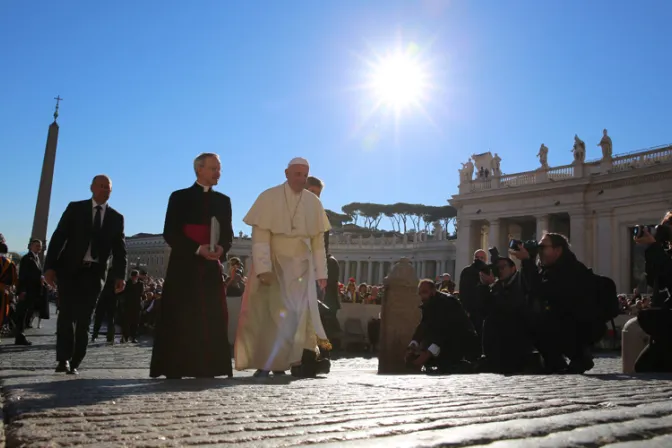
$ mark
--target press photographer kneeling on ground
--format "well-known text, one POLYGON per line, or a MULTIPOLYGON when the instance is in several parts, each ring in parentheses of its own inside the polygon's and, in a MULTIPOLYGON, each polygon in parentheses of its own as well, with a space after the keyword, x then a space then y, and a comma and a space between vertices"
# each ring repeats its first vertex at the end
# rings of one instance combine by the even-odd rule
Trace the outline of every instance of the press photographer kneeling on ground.
POLYGON ((643 350, 635 364, 635 371, 639 373, 650 372, 672 372, 672 366, 672 210, 663 217, 662 223, 654 228, 639 226, 635 228, 634 240, 638 244, 647 246, 645 253, 645 268, 647 283, 653 290, 653 295, 650 308, 639 312, 637 318, 642 329, 651 337, 649 345, 643 350))
POLYGON ((542 367, 538 355, 534 350, 531 325, 533 308, 528 300, 525 286, 514 262, 510 258, 500 257, 497 251, 491 249, 491 262, 497 268, 490 272, 481 272, 481 281, 485 284, 490 286, 490 294, 486 301, 486 314, 483 327, 483 356, 477 369, 482 372, 507 374, 524 373, 541 373, 542 367))
POLYGON ((522 262, 522 275, 532 301, 539 305, 539 309, 534 318, 534 331, 535 345, 542 355, 547 373, 583 373, 593 368, 594 364, 591 352, 592 345, 603 337, 606 332, 605 319, 599 305, 596 277, 584 264, 579 261, 571 250, 566 236, 554 233, 547 233, 538 243, 528 242, 512 241, 510 247, 512 255, 522 262), (538 251, 539 267, 536 263, 537 253, 538 251), (570 360, 568 366, 565 357, 570 360))
POLYGON ((421 299, 422 318, 414 333, 413 338, 407 349, 406 362, 409 367, 419 370, 424 366, 427 373, 445 374, 454 373, 470 373, 473 369, 471 361, 475 361, 480 353, 474 328, 459 300, 454 296, 437 291, 435 283, 430 278, 419 281, 418 292, 421 299))

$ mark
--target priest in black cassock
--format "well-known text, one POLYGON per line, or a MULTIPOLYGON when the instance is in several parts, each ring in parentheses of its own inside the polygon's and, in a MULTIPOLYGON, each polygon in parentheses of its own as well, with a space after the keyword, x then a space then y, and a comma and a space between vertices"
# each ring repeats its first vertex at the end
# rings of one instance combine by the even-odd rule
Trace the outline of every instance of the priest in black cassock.
POLYGON ((150 377, 165 376, 170 379, 189 377, 207 378, 226 375, 232 377, 232 365, 227 330, 228 317, 223 265, 233 240, 231 201, 229 197, 211 189, 218 183, 221 167, 218 154, 204 153, 195 158, 194 165, 197 179, 195 184, 189 188, 173 192, 169 200, 163 235, 171 250, 161 301, 160 313, 156 329, 150 369, 150 377), (210 226, 212 216, 218 220, 220 229, 218 243, 214 252, 210 250, 210 226))

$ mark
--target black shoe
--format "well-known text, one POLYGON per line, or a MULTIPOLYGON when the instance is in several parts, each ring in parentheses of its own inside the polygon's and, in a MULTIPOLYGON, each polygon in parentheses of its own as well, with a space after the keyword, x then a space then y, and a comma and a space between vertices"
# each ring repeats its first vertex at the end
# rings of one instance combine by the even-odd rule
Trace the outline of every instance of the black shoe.
POLYGON ((272 371, 273 375, 276 376, 281 376, 286 375, 286 372, 284 371, 272 371))
POLYGON ((91 343, 96 343, 97 341, 97 336, 92 336, 91 341, 91 343))
POLYGON ((20 334, 15 337, 15 345, 31 346, 32 344, 32 342, 28 341, 25 336, 26 335, 20 334))
POLYGON ((67 372, 68 375, 78 375, 79 373, 77 368, 73 367, 71 367, 67 372))
POLYGON ((65 373, 69 371, 70 369, 70 363, 67 361, 60 361, 57 366, 55 370, 56 373, 65 373))
POLYGON ((268 378, 270 373, 269 371, 261 370, 257 370, 253 375, 253 377, 258 378, 268 378))
POLYGON ((137 344, 138 342, 138 340, 134 338, 131 340, 131 343, 137 344))

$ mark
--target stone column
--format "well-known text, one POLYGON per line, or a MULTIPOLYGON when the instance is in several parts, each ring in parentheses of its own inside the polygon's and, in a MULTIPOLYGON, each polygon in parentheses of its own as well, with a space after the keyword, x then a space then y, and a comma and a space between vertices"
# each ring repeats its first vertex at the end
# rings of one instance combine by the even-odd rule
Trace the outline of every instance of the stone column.
POLYGON ((377 283, 381 284, 383 282, 384 276, 384 261, 379 261, 379 274, 378 276, 377 283))
POLYGON ((361 283, 361 260, 357 260, 356 263, 356 269, 355 276, 354 276, 357 283, 361 283))
POLYGON ((443 264, 442 260, 437 260, 436 263, 436 271, 437 271, 435 275, 438 276, 440 276, 443 272, 443 264))
POLYGON ((570 235, 571 237, 570 242, 572 250, 576 255, 579 261, 585 262, 586 252, 586 235, 587 231, 586 226, 586 218, 582 213, 570 214, 570 235))
POLYGON ((536 240, 539 241, 545 233, 550 231, 549 226, 550 228, 549 221, 549 215, 540 215, 536 217, 536 240))
POLYGON ((489 221, 488 242, 488 248, 494 247, 498 247, 500 244, 500 223, 499 219, 492 219, 489 221))
MULTIPOLYGON (((469 219, 460 219, 460 225, 458 231, 458 237, 456 243, 456 269, 462 269, 471 263, 473 254, 473 250, 471 246, 472 234, 472 225, 469 219)), ((459 284, 459 278, 455 278, 454 281, 459 284)))
POLYGON ((348 282, 350 269, 349 268, 349 260, 345 260, 345 267, 344 271, 343 282, 341 283, 347 284, 348 282))
POLYGON ((373 262, 369 259, 367 266, 367 276, 366 281, 368 284, 372 284, 373 282, 372 273, 373 275, 373 262))
POLYGON ((426 276, 426 267, 427 261, 424 261, 424 260, 420 262, 421 268, 421 273, 420 278, 425 278, 426 276))
POLYGON ((412 373, 415 371, 406 367, 404 359, 406 350, 412 339, 415 328, 420 320, 419 299, 417 295, 417 287, 418 279, 411 263, 407 258, 401 258, 399 262, 394 266, 385 281, 385 294, 381 314, 381 329, 378 374, 389 374, 412 373))
POLYGON ((596 267, 596 271, 601 275, 613 278, 612 272, 613 258, 613 246, 614 235, 611 233, 615 231, 612 221, 613 216, 611 210, 599 212, 597 219, 597 229, 595 237, 596 254, 597 259, 592 261, 596 267))

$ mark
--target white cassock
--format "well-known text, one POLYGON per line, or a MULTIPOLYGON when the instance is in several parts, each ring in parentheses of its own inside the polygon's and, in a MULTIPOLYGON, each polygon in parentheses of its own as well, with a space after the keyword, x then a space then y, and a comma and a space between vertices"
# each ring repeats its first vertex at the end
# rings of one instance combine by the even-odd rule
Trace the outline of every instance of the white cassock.
POLYGON ((245 223, 252 227, 252 266, 242 301, 235 343, 235 366, 236 370, 255 369, 270 371, 283 371, 300 362, 304 349, 316 350, 317 343, 316 338, 327 340, 320 318, 317 299, 316 279, 327 279, 326 258, 323 233, 331 229, 326 213, 318 197, 306 190, 298 195, 285 183, 267 190, 260 195, 244 219, 245 223), (257 276, 272 271, 276 280, 270 285, 262 285, 257 276))

